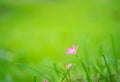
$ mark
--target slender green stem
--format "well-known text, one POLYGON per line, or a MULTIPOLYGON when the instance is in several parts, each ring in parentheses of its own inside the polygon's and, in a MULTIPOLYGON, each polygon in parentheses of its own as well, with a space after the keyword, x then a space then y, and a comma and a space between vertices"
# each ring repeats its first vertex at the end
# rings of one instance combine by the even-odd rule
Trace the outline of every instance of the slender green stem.
POLYGON ((69 72, 69 70, 67 70, 67 71, 64 75, 61 81, 63 82, 64 80, 67 76, 69 72))
POLYGON ((95 65, 93 65, 94 69, 100 74, 101 78, 106 80, 107 82, 108 80, 104 74, 100 69, 98 69, 100 68, 95 65))
MULTIPOLYGON (((70 69, 65 72, 63 73, 65 73, 62 79, 61 78, 61 82, 63 82, 66 77, 67 79, 67 74, 69 77, 70 72, 73 67, 73 65, 70 69)), ((69 78, 71 79, 70 76, 69 78)), ((64 70, 63 69, 63 71, 64 71, 64 70)))
POLYGON ((83 62, 81 62, 79 56, 77 54, 76 56, 81 63, 85 71, 87 76, 88 82, 93 82, 91 80, 87 69, 83 62))
POLYGON ((21 66, 25 68, 29 69, 33 71, 41 77, 41 76, 45 78, 49 81, 52 82, 50 78, 49 80, 49 77, 48 77, 44 74, 40 72, 36 69, 28 65, 20 63, 18 63, 15 65, 21 66))
POLYGON ((103 54, 103 58, 105 62, 109 75, 110 81, 113 82, 112 75, 108 64, 106 59, 104 55, 103 54))
POLYGON ((54 66, 54 68, 57 75, 59 78, 59 72, 55 63, 53 64, 54 66))
POLYGON ((86 66, 85 67, 84 63, 81 62, 82 65, 85 71, 87 76, 88 82, 92 82, 88 73, 86 66))
POLYGON ((69 78, 69 82, 72 82, 70 73, 68 73, 69 78))
POLYGON ((113 51, 114 56, 113 54, 114 59, 114 63, 116 70, 116 72, 119 72, 118 69, 117 61, 116 52, 115 42, 112 34, 111 35, 111 39, 113 51))
POLYGON ((36 76, 34 76, 34 82, 36 82, 36 76))

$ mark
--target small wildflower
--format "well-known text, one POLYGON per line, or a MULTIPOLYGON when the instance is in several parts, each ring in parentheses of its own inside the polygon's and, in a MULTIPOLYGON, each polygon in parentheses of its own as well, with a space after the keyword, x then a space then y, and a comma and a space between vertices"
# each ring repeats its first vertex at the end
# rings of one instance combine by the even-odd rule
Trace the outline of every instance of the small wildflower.
POLYGON ((46 80, 44 80, 44 82, 49 82, 46 80))
POLYGON ((68 64, 66 67, 67 71, 68 70, 73 66, 72 64, 68 64))
POLYGON ((75 45, 74 44, 72 48, 68 48, 67 51, 68 56, 69 55, 74 54, 76 54, 77 50, 78 47, 75 45))

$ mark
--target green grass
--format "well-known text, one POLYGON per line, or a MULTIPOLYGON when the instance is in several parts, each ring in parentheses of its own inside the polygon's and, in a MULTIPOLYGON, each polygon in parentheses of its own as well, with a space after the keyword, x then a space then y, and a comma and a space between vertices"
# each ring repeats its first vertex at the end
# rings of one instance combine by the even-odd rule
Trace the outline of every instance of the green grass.
POLYGON ((113 79, 111 71, 108 64, 105 56, 103 54, 103 58, 105 62, 107 70, 108 70, 109 78, 111 82, 114 82, 113 79))
POLYGON ((111 40, 113 52, 114 63, 116 71, 116 72, 120 72, 118 70, 117 59, 117 55, 116 50, 115 41, 112 33, 111 35, 111 40))
POLYGON ((36 80, 36 76, 34 76, 34 82, 38 82, 36 80))
MULTIPOLYGON (((25 68, 29 69, 39 74, 38 76, 34 76, 34 82, 40 82, 38 81, 40 80, 36 81, 36 77, 40 76, 39 77, 39 78, 44 80, 45 79, 49 81, 47 82, 84 82, 82 81, 87 82, 119 82, 119 78, 116 77, 119 77, 119 73, 116 73, 115 70, 119 72, 118 67, 119 65, 117 64, 118 62, 117 58, 112 58, 112 60, 115 60, 114 64, 109 62, 108 59, 113 56, 108 55, 110 56, 102 55, 104 54, 103 51, 103 45, 99 50, 100 54, 98 59, 99 59, 103 58, 103 63, 101 60, 98 62, 97 62, 98 60, 96 62, 96 58, 94 62, 95 63, 89 62, 89 66, 88 63, 88 61, 85 61, 83 62, 80 57, 81 55, 76 54, 75 57, 78 57, 73 60, 75 60, 74 64, 69 70, 65 69, 65 65, 60 65, 56 63, 52 63, 52 65, 44 67, 42 68, 44 68, 48 67, 47 68, 49 69, 41 72, 32 67, 25 64, 18 63, 17 65, 22 67, 25 68), (116 67, 117 65, 117 70, 115 69, 111 69, 111 65, 112 67, 116 67), (78 75, 78 77, 74 76, 77 75, 78 75), (76 71, 78 72, 75 72, 76 71)), ((115 46, 113 40, 113 35, 112 38, 112 43, 114 54, 115 56, 115 46)), ((90 55, 88 54, 85 56, 87 57, 90 55)), ((87 53, 89 52, 87 51, 86 51, 87 53)), ((73 55, 72 55, 73 57, 75 56, 73 55)), ((90 58, 85 58, 88 59, 90 58)))
POLYGON ((39 82, 43 82, 44 79, 46 79, 50 82, 108 82, 120 82, 120 68, 119 64, 120 56, 120 41, 119 37, 120 33, 120 0, 0 0, 0 82, 32 82, 30 81, 39 82), (78 45, 79 48, 77 53, 74 57, 73 55, 70 56, 66 54, 66 48, 74 44, 78 45), (75 64, 70 70, 65 70, 65 66, 70 63, 75 64), (16 66, 15 63, 19 63, 16 66), (81 63, 82 60, 82 65, 81 63))
MULTIPOLYGON (((119 82, 119 78, 116 78, 120 76, 119 75, 118 73, 114 74, 117 76, 114 76, 113 71, 114 69, 111 70, 110 68, 111 66, 115 66, 115 64, 112 64, 107 61, 107 57, 109 56, 102 55, 104 62, 103 66, 99 64, 96 63, 98 62, 94 62, 94 64, 89 62, 89 64, 91 64, 91 65, 86 65, 84 64, 87 62, 81 62, 80 57, 81 56, 75 55, 77 57, 77 61, 79 61, 74 64, 76 65, 74 65, 68 70, 66 70, 64 66, 59 66, 59 64, 52 63, 54 64, 49 67, 53 69, 49 69, 49 71, 55 71, 54 72, 55 72, 55 76, 50 76, 48 75, 50 75, 49 72, 47 73, 49 74, 46 75, 41 72, 40 72, 34 68, 24 64, 16 64, 18 65, 31 70, 36 72, 40 74, 40 78, 41 76, 48 80, 48 82, 82 82, 82 81, 87 82, 117 82, 117 81, 119 82), (73 77, 76 75, 74 74, 78 74, 81 76, 77 77, 73 77), (89 67, 92 65, 94 67, 93 68, 89 67), (52 78, 56 79, 53 81, 52 78), (77 71, 77 73, 73 73, 76 71, 77 71), (78 70, 75 68, 79 68, 78 70), (94 75, 95 72, 96 76, 94 75), (96 77, 91 76, 93 75, 96 77), (81 66, 81 68, 78 67, 81 66), (48 76, 50 77, 48 78, 47 76, 48 76), (94 72, 94 73, 90 73, 93 72, 94 72), (89 70, 91 71, 88 71, 89 70), (97 80, 94 80, 95 79, 97 80)), ((34 82, 38 82, 36 80, 36 76, 34 76, 34 82)), ((100 54, 104 54, 103 53, 102 50, 100 48, 100 54)), ((101 55, 100 56, 101 59, 101 55)), ((101 60, 100 62, 102 62, 101 60)), ((48 71, 48 70, 45 70, 47 71, 48 71)), ((54 73, 52 72, 50 72, 52 73, 54 73)), ((117 63, 116 64, 117 66, 117 63)))
MULTIPOLYGON (((39 71, 33 67, 29 66, 25 64, 17 63, 16 65, 20 66, 21 67, 25 68, 32 71, 37 74, 40 78, 43 77, 47 79, 48 81, 52 82, 50 78, 49 80, 49 77, 43 73, 39 71)), ((36 81, 36 75, 34 78, 34 81, 36 81)))
POLYGON ((84 63, 83 62, 81 63, 84 69, 87 76, 87 78, 88 82, 92 82, 87 69, 84 63))

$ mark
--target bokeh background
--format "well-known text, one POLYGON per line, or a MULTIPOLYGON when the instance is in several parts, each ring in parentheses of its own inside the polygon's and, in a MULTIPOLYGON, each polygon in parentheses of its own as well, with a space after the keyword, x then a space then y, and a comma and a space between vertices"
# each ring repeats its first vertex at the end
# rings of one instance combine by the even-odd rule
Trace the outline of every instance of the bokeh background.
MULTIPOLYGON (((89 54, 89 58, 92 60, 98 57, 99 53, 100 46, 103 45, 104 47, 104 53, 109 54, 107 55, 112 54, 111 39, 111 33, 114 37, 116 48, 116 52, 119 54, 120 44, 119 45, 120 39, 120 5, 120 1, 118 0, 0 0, 0 82, 33 82, 33 79, 34 73, 28 70, 23 68, 16 65, 18 63, 23 63, 34 67, 40 70, 43 68, 45 68, 44 65, 49 64, 50 61, 62 64, 66 64, 70 62, 74 62, 74 58, 65 54, 68 47, 72 47, 73 43, 74 44, 79 46, 78 54, 80 54, 84 61, 85 57, 84 56, 85 50, 87 50, 89 54)), ((119 55, 118 56, 119 59, 119 55)))

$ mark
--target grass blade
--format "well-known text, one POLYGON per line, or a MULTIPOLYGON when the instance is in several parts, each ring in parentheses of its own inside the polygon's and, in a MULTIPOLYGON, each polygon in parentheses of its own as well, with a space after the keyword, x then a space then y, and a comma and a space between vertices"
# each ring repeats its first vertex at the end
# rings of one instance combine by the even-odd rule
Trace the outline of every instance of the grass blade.
POLYGON ((61 81, 63 82, 64 80, 67 76, 69 72, 69 70, 67 70, 67 71, 64 75, 61 81))
POLYGON ((36 76, 34 76, 34 82, 36 82, 36 76))
POLYGON ((112 75, 108 64, 106 59, 104 55, 103 54, 103 58, 105 62, 108 72, 109 76, 111 82, 113 82, 112 75))
POLYGON ((85 71, 87 76, 88 82, 92 82, 89 76, 86 66, 85 67, 84 63, 81 62, 82 65, 85 71))
POLYGON ((41 76, 45 78, 49 81, 52 82, 48 77, 34 68, 25 64, 17 63, 17 65, 31 70, 35 72, 36 73, 41 77, 41 76))
MULTIPOLYGON (((64 80, 67 76, 68 74, 69 76, 70 71, 72 68, 72 67, 68 70, 67 71, 64 75, 61 81, 61 82, 65 81, 64 80)), ((71 82, 71 77, 70 80, 71 82)))
POLYGON ((114 59, 114 63, 116 70, 117 74, 119 71, 118 70, 117 59, 116 54, 116 50, 114 38, 112 34, 111 35, 111 39, 113 51, 114 56, 113 54, 114 59))
POLYGON ((69 79, 70 82, 72 82, 70 73, 68 73, 69 79))
POLYGON ((53 63, 54 67, 56 73, 59 78, 59 75, 60 77, 59 72, 55 63, 54 64, 53 63))
POLYGON ((94 69, 99 73, 101 77, 105 79, 107 82, 108 80, 107 81, 106 77, 103 73, 100 69, 98 69, 100 68, 95 65, 93 65, 94 69))

